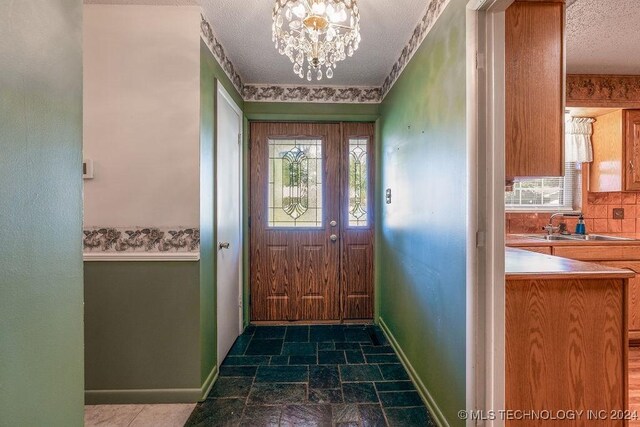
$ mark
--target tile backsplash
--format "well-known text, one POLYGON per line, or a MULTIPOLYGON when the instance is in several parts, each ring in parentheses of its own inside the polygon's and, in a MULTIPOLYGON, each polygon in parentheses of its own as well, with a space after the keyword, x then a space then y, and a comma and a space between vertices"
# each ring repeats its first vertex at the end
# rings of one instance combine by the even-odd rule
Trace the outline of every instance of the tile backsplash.
MULTIPOLYGON (((584 215, 586 228, 588 233, 640 233, 640 193, 616 192, 612 193, 586 193, 584 198, 582 211, 584 215), (624 219, 613 219, 613 211, 616 207, 624 210, 624 219)), ((525 213, 507 212, 506 217, 506 233, 543 233, 542 228, 547 224, 552 213, 525 213)), ((578 218, 561 218, 554 220, 554 225, 561 221, 567 223, 567 229, 573 233, 578 218)))

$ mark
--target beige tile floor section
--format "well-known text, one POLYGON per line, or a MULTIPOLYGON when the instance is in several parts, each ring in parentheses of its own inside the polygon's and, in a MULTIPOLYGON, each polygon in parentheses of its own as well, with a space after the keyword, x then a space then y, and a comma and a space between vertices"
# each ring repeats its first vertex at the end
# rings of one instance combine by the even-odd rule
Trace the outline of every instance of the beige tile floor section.
POLYGON ((188 418, 195 407, 195 404, 159 404, 157 405, 89 405, 85 406, 85 426, 122 427, 183 427, 188 418))

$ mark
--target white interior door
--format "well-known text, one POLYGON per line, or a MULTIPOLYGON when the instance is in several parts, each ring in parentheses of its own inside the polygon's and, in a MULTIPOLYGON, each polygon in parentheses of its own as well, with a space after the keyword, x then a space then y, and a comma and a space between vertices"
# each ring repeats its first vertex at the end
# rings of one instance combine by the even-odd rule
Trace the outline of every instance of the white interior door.
POLYGON ((240 335, 242 322, 242 298, 241 261, 242 253, 241 206, 241 146, 242 118, 241 111, 223 87, 217 83, 217 117, 216 160, 217 236, 218 240, 217 263, 217 354, 218 366, 222 363, 236 339, 240 335))

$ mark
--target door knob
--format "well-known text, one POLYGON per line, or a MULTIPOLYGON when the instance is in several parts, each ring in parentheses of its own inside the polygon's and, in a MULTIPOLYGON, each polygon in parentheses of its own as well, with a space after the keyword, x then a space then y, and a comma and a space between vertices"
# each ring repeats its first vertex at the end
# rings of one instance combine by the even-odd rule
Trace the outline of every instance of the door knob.
POLYGON ((229 249, 230 245, 230 243, 228 242, 219 242, 218 246, 220 250, 221 249, 229 249))
POLYGON ((330 239, 332 242, 336 242, 338 240, 338 236, 334 234, 333 233, 330 237, 330 239))

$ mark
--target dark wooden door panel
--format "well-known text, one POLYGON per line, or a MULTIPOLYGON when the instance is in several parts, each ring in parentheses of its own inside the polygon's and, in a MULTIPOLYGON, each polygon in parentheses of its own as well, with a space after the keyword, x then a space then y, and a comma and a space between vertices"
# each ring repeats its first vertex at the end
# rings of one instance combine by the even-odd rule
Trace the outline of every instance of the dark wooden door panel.
POLYGON ((353 319, 365 319, 373 316, 373 286, 372 245, 365 245, 355 244, 346 246, 344 257, 346 261, 344 268, 345 269, 344 292, 345 297, 344 304, 345 317, 353 319))
POLYGON ((251 240, 250 259, 251 317, 253 321, 307 321, 356 320, 373 318, 374 305, 373 284, 373 251, 374 219, 373 215, 374 175, 374 124, 351 124, 251 123, 251 176, 250 180, 251 240), (296 169, 295 162, 317 148, 316 142, 305 145, 308 140, 321 141, 322 165, 315 177, 321 184, 322 215, 319 222, 305 222, 304 228, 290 222, 298 215, 303 219, 313 203, 311 187, 302 193, 298 187, 292 188, 292 182, 311 182, 312 170, 307 166, 303 169, 296 169))
POLYGON ((342 293, 343 319, 350 320, 369 319, 373 318, 374 306, 373 302, 374 298, 373 264, 374 254, 374 178, 375 174, 374 161, 374 123, 344 123, 342 131, 343 136, 342 151, 342 219, 341 223, 342 269, 341 279, 342 283, 342 293), (359 170, 352 165, 356 157, 365 163, 360 174, 366 172, 366 191, 362 194, 366 199, 360 208, 356 208, 350 200, 357 196, 350 189, 350 181, 356 181, 353 175, 359 170), (364 145, 354 147, 354 141, 364 141, 364 145), (358 210, 358 215, 354 216, 349 210, 358 210))
POLYGON ((334 231, 329 224, 339 218, 339 187, 340 137, 340 124, 263 123, 252 123, 251 128, 251 268, 252 321, 339 320, 339 242, 330 240, 334 231), (317 198, 322 210, 321 217, 309 216, 317 198), (315 141, 321 141, 321 166, 312 155, 318 148, 315 141), (278 248, 269 257, 261 256, 264 248, 278 248), (320 186, 320 190, 317 194, 310 190, 320 186), (303 187, 293 185, 294 180, 296 184, 305 183, 303 187), (271 161, 272 176, 268 175, 271 161), (302 225, 290 222, 305 221, 302 225), (315 170, 309 163, 315 161, 315 170), (287 151, 287 147, 295 146, 287 151))

